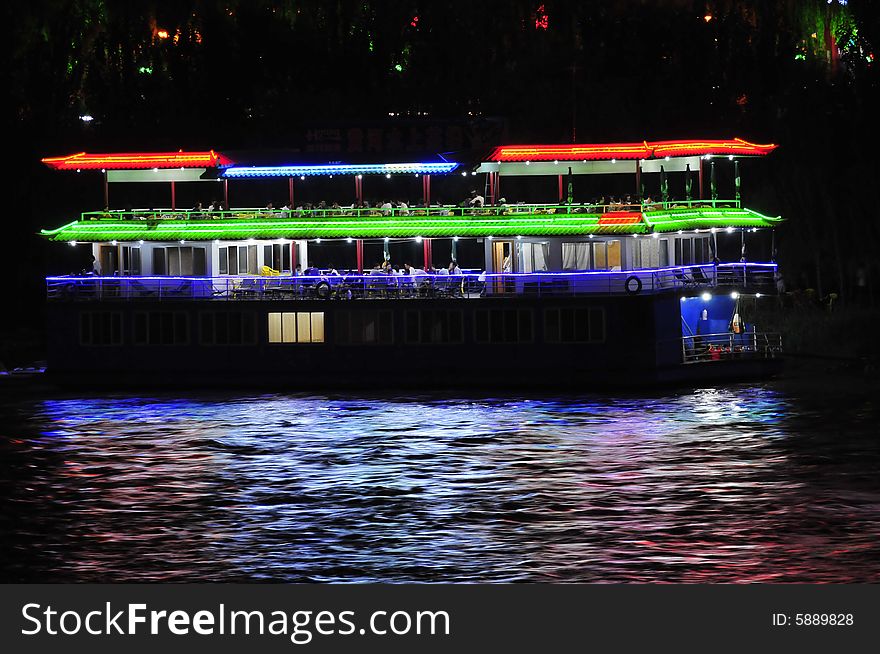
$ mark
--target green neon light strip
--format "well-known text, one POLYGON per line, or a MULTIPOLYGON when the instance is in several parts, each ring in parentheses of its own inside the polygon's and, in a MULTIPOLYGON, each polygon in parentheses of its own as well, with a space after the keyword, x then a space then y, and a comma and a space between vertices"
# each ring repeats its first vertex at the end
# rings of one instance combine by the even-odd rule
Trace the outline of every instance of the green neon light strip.
POLYGON ((734 209, 709 209, 702 211, 687 210, 680 211, 649 212, 643 215, 643 222, 623 224, 600 224, 601 214, 510 215, 492 216, 390 218, 386 217, 363 218, 342 216, 322 220, 296 219, 142 220, 117 220, 111 219, 76 221, 54 230, 42 230, 41 235, 52 241, 84 241, 88 242, 121 241, 230 240, 258 239, 371 238, 453 237, 522 236, 630 235, 712 227, 770 227, 778 221, 748 210, 734 209))

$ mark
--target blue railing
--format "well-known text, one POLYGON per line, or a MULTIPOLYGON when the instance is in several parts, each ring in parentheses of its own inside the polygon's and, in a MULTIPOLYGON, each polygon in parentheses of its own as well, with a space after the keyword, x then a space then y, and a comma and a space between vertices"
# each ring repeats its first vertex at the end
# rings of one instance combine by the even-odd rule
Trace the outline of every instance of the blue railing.
POLYGON ((466 273, 454 275, 417 273, 405 275, 379 273, 365 274, 324 274, 309 276, 227 276, 205 277, 131 276, 127 277, 61 276, 47 277, 47 297, 51 300, 153 300, 210 299, 220 300, 243 299, 344 299, 432 298, 437 297, 461 298, 582 295, 587 294, 619 295, 723 287, 769 294, 775 292, 777 267, 775 263, 732 263, 716 265, 709 264, 623 271, 544 272, 524 273, 466 273))

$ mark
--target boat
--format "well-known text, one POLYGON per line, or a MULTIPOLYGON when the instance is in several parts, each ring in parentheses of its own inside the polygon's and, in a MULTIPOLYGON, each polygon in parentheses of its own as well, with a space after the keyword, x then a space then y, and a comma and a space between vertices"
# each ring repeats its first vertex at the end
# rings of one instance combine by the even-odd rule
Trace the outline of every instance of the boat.
POLYGON ((76 154, 42 159, 53 170, 103 173, 105 209, 87 211, 63 226, 40 231, 45 240, 88 250, 96 265, 83 273, 47 276, 48 376, 60 384, 115 386, 264 386, 272 388, 444 386, 604 388, 758 378, 779 372, 783 359, 782 336, 765 328, 765 317, 778 304, 774 228, 780 221, 741 204, 740 161, 769 155, 778 146, 735 139, 589 144, 500 145, 471 163, 440 157, 379 162, 301 161, 279 165, 230 151, 76 154), (230 188, 255 179, 286 180, 290 200, 283 207, 229 208, 230 188), (364 183, 406 177, 420 179, 423 197, 411 205, 369 207, 364 200, 364 183), (110 186, 119 183, 169 185, 171 205, 165 208, 110 209, 110 186), (348 206, 316 206, 294 202, 306 179, 334 177, 353 181, 355 200, 348 206), (224 198, 222 205, 181 210, 175 198, 181 184, 206 185, 224 198), (431 202, 432 187, 482 183, 470 200, 454 205, 431 202), (574 186, 598 182, 612 189, 626 185, 630 196, 575 201, 574 186), (511 201, 523 183, 540 183, 556 191, 546 204, 511 201), (350 269, 331 268, 328 252, 348 257, 350 269), (719 186, 727 188, 729 199, 719 199, 719 186))

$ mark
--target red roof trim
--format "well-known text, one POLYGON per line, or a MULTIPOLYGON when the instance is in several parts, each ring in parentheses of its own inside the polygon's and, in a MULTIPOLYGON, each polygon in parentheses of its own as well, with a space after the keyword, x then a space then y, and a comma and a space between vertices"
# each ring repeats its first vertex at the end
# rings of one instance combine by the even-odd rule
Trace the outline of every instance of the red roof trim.
POLYGON ((90 154, 83 152, 60 157, 49 157, 40 160, 55 170, 92 170, 96 169, 113 170, 140 169, 204 168, 213 167, 231 162, 225 157, 211 150, 199 152, 166 152, 90 154))
POLYGON ((606 161, 614 159, 629 160, 689 156, 719 155, 758 156, 767 155, 779 146, 775 144, 756 144, 737 138, 727 140, 694 140, 629 143, 592 144, 524 145, 497 146, 486 160, 500 162, 551 161, 606 161))

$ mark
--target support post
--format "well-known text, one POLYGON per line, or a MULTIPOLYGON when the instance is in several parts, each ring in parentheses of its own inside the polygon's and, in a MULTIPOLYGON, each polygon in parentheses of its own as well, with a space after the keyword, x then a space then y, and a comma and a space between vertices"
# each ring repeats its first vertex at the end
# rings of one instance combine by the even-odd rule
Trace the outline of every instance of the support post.
POLYGON ((430 207, 431 197, 431 175, 423 175, 423 190, 424 200, 426 208, 430 207))
POLYGON ((457 242, 454 237, 451 243, 451 259, 457 261, 457 242))
POLYGON ((297 264, 297 244, 295 240, 291 241, 290 248, 290 261, 291 271, 292 275, 295 272, 297 264))
POLYGON ((224 179, 224 211, 230 211, 229 198, 228 179, 224 179))
POLYGON ((104 205, 105 209, 109 210, 109 190, 108 173, 105 169, 103 179, 104 205))
POLYGON ((362 205, 363 203, 363 180, 361 176, 355 175, 354 179, 355 181, 355 199, 357 204, 362 205))
POLYGON ((176 186, 175 181, 171 181, 171 209, 174 210, 176 209, 176 186))
POLYGON ((425 270, 429 269, 432 264, 432 253, 431 238, 423 238, 423 259, 424 261, 423 265, 425 270))
POLYGON ((641 161, 637 159, 636 168, 636 196, 639 200, 640 204, 642 200, 641 183, 641 161))
POLYGON ((358 274, 363 274, 364 266, 364 260, 363 239, 356 239, 356 246, 357 266, 358 274))
POLYGON ((700 200, 704 199, 704 160, 701 156, 699 166, 699 198, 700 200))
POLYGON ((558 204, 563 204, 563 176, 561 173, 558 177, 558 204))
POLYGON ((489 192, 488 205, 495 205, 495 172, 488 172, 489 192))
POLYGON ((292 210, 295 208, 294 199, 294 181, 293 177, 288 177, 289 197, 289 206, 292 210))

